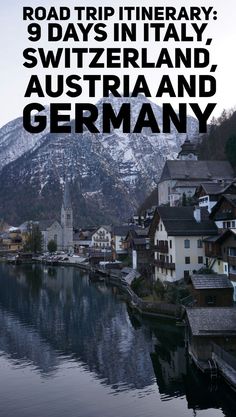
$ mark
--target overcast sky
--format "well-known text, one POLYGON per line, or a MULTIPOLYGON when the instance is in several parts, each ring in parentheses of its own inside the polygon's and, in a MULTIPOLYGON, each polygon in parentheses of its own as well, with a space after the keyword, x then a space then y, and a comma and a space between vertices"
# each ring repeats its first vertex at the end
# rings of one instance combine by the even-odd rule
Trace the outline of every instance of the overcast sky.
MULTIPOLYGON (((17 116, 21 116, 23 108, 30 100, 46 104, 50 102, 50 98, 39 99, 35 96, 29 100, 24 98, 24 93, 31 74, 36 73, 41 76, 46 73, 60 73, 60 71, 25 69, 23 65, 22 51, 28 47, 40 47, 51 48, 51 44, 49 45, 44 41, 33 44, 27 40, 27 24, 22 19, 22 6, 44 6, 48 8, 52 6, 94 6, 109 5, 109 1, 102 0, 98 1, 64 1, 56 0, 52 2, 45 0, 38 1, 34 0, 8 0, 1 3, 0 26, 1 35, 0 40, 1 58, 0 62, 1 100, 0 127, 17 116)), ((175 6, 176 8, 184 6, 188 9, 191 5, 208 7, 213 6, 218 13, 218 20, 210 20, 207 30, 206 35, 213 38, 212 44, 209 48, 211 55, 211 63, 219 65, 215 74, 217 81, 217 93, 215 97, 208 99, 196 99, 204 108, 208 101, 218 102, 213 116, 218 116, 224 108, 228 109, 236 105, 236 86, 235 79, 236 57, 235 51, 236 39, 235 23, 236 19, 236 5, 235 0, 228 0, 224 2, 220 0, 195 2, 188 0, 171 0, 159 2, 155 0, 150 0, 138 4, 147 6, 175 6)), ((145 74, 149 83, 155 86, 167 69, 131 70, 104 70, 99 73, 129 74, 134 78, 139 74, 145 74)), ((177 110, 179 102, 184 101, 191 102, 195 100, 189 98, 183 99, 171 99, 167 97, 160 99, 152 97, 153 101, 160 105, 164 102, 170 102, 177 110)), ((137 2, 130 0, 113 0, 111 3, 113 7, 118 6, 137 5, 137 2)), ((149 53, 153 53, 153 60, 157 55, 160 45, 152 43, 150 47, 149 53)), ((85 45, 81 43, 72 46, 81 47, 102 47, 106 45, 91 42, 85 45)), ((178 73, 190 74, 198 71, 183 70, 178 71, 172 69, 173 80, 178 73)), ((89 100, 85 90, 84 95, 73 101, 83 102, 89 100)), ((125 47, 138 47, 147 45, 127 43, 125 47)), ((90 100, 94 102, 101 97, 102 93, 98 88, 96 99, 90 100)), ((78 73, 74 70, 69 70, 64 74, 78 73)), ((89 73, 98 74, 98 70, 92 69, 89 73)), ((55 48, 62 46, 60 43, 55 43, 55 48)), ((114 46, 108 40, 106 46, 114 46)), ((60 101, 69 101, 64 96, 60 101)), ((182 47, 190 47, 185 43, 182 47)), ((169 44, 170 50, 174 46, 169 44)), ((202 73, 209 73, 205 69, 202 73)), ((69 46, 64 42, 63 46, 69 46)))

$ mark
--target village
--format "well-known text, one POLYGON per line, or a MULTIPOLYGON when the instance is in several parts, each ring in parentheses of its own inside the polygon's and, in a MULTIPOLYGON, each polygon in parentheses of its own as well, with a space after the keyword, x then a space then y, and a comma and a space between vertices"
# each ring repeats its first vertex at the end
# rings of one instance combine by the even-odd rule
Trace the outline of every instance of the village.
POLYGON ((0 237, 0 257, 12 263, 32 261, 44 262, 50 265, 75 265, 91 272, 93 279, 108 279, 113 284, 120 286, 129 296, 129 306, 141 314, 153 317, 159 316, 168 317, 186 323, 186 342, 189 355, 198 368, 213 379, 221 375, 232 388, 236 390, 236 191, 236 183, 233 170, 228 161, 200 161, 194 144, 186 139, 176 160, 166 160, 158 186, 158 204, 134 216, 130 220, 119 225, 101 225, 79 229, 75 229, 73 223, 73 203, 70 196, 70 181, 65 182, 60 220, 48 221, 28 220, 18 226, 10 226, 2 222, 0 237), (41 248, 29 249, 29 239, 35 233, 40 235, 41 248))

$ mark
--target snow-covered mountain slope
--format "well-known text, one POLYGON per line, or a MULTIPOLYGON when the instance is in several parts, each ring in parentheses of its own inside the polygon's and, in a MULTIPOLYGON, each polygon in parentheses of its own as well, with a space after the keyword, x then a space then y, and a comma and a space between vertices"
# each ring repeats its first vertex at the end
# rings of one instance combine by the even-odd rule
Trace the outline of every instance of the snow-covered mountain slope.
MULTIPOLYGON (((49 132, 49 126, 47 126, 44 132, 37 134, 32 135, 26 131, 23 127, 23 121, 22 117, 20 117, 11 121, 5 125, 0 129, 0 170, 6 165, 11 162, 15 160, 25 153, 31 149, 40 145, 40 140, 43 136, 49 132)), ((50 110, 48 108, 40 114, 48 115, 50 110)))
MULTIPOLYGON (((74 208, 75 224, 95 224, 101 222, 116 222, 120 219, 129 217, 155 186, 160 176, 165 160, 175 158, 186 135, 177 133, 175 129, 169 134, 152 134, 147 129, 141 134, 124 134, 121 129, 113 131, 109 134, 93 134, 86 130, 81 134, 57 134, 31 135, 23 130, 21 119, 17 119, 0 129, 0 185, 0 216, 12 223, 16 224, 27 219, 54 218, 59 215, 61 203, 63 183, 66 177, 70 177, 74 208)), ((117 111, 123 102, 131 101, 132 117, 132 125, 136 119, 143 102, 148 102, 146 98, 139 96, 138 98, 122 99, 113 98, 101 99, 97 104, 100 115, 103 102, 111 102, 117 111)), ((188 135, 190 139, 195 140, 197 136, 197 121, 191 117, 188 121, 188 135)), ((161 108, 153 103, 153 110, 158 120, 162 118, 161 108)))

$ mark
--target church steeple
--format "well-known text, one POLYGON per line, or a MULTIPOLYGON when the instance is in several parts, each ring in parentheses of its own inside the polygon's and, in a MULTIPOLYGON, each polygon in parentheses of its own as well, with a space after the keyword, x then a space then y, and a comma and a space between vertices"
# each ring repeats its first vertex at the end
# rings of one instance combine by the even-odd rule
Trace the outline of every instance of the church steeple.
POLYGON ((187 135, 185 142, 182 144, 181 149, 181 150, 178 155, 178 159, 183 160, 197 160, 198 158, 198 153, 195 144, 189 140, 188 136, 187 135))
POLYGON ((67 179, 66 179, 64 187, 63 202, 62 201, 61 216, 61 222, 63 237, 63 247, 65 250, 69 250, 73 249, 73 212, 72 208, 70 192, 69 183, 67 179))
POLYGON ((71 209, 72 205, 71 204, 71 199, 69 185, 68 181, 66 178, 64 189, 63 201, 63 205, 65 209, 71 209))

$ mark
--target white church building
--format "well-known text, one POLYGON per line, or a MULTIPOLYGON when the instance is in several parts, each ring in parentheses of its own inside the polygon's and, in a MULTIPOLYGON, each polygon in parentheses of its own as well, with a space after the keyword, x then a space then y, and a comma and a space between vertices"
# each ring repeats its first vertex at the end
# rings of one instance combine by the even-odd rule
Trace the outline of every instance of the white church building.
POLYGON ((70 194, 69 185, 66 180, 65 184, 63 200, 61 210, 61 221, 40 221, 39 224, 43 237, 43 250, 47 252, 47 248, 49 241, 54 240, 57 245, 57 250, 59 251, 61 250, 69 252, 73 252, 74 248, 73 241, 73 213, 70 194))

